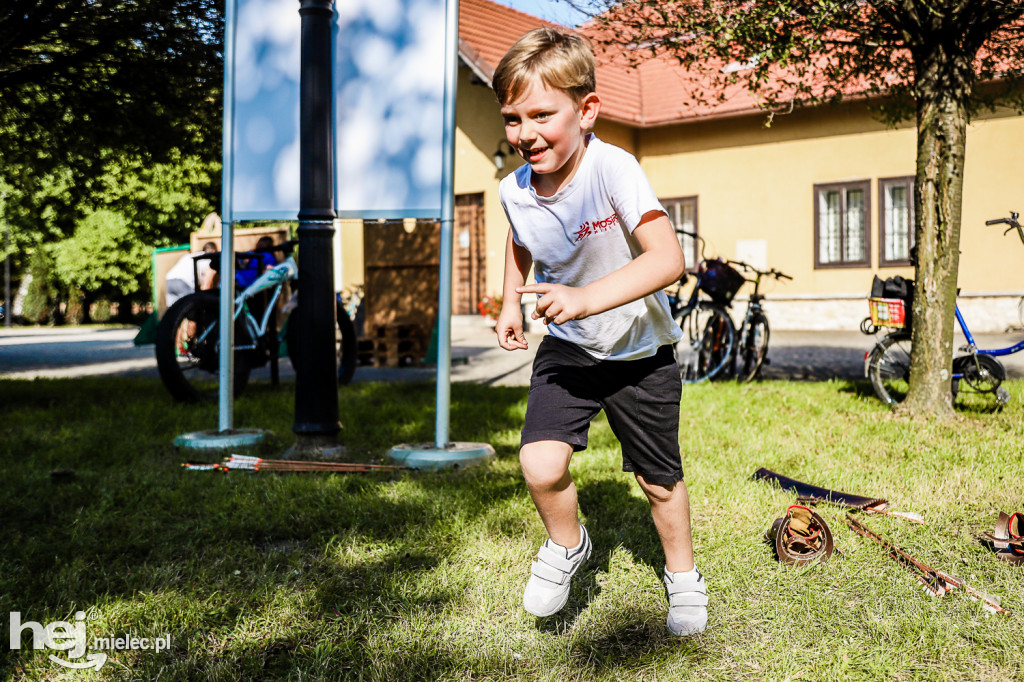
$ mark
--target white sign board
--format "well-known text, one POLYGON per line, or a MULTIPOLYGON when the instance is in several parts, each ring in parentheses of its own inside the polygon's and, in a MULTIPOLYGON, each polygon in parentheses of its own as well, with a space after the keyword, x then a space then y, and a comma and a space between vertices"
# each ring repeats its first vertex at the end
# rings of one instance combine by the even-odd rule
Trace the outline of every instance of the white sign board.
MULTIPOLYGON (((444 85, 445 0, 344 0, 336 4, 333 36, 336 208, 340 217, 391 218, 440 218, 444 85)), ((225 163, 229 166, 230 220, 295 219, 299 209, 299 93, 301 21, 298 0, 228 0, 234 2, 232 52, 226 59, 225 125, 230 126, 230 149, 225 151, 225 163)))

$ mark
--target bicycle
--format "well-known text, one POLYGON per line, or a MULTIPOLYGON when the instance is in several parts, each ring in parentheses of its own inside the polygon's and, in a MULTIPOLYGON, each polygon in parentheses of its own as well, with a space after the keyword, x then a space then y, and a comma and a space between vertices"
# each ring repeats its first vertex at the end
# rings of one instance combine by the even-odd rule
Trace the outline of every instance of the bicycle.
MULTIPOLYGON (((288 322, 299 304, 298 291, 294 292, 283 310, 283 324, 276 325, 277 304, 287 283, 297 284, 298 268, 292 255, 297 239, 276 246, 236 254, 236 261, 243 263, 257 254, 278 251, 286 256, 283 261, 265 271, 235 297, 233 317, 235 328, 233 392, 238 395, 244 391, 252 369, 270 364, 272 383, 277 384, 277 362, 282 340, 286 344, 288 354, 294 366, 303 360, 298 354, 299 342, 297 326, 288 322), (254 298, 261 295, 265 300, 257 302, 254 298)), ((208 290, 186 295, 171 305, 158 325, 156 341, 156 355, 161 379, 175 400, 193 402, 216 397, 219 366, 220 338, 219 326, 220 296, 217 290, 208 290)), ((355 372, 357 359, 357 339, 352 321, 338 296, 336 300, 338 369, 338 384, 344 385, 350 382, 355 372)), ((220 253, 194 255, 194 262, 209 258, 216 265, 220 253)))
POLYGON ((729 264, 741 267, 746 272, 754 273, 754 279, 745 279, 755 287, 750 297, 739 333, 738 342, 733 354, 732 371, 737 382, 749 382, 756 378, 763 364, 770 364, 767 354, 769 335, 768 320, 761 304, 765 297, 760 291, 762 277, 772 277, 778 280, 793 278, 774 268, 764 271, 744 262, 728 260, 729 264))
MULTIPOLYGON (((890 406, 895 406, 904 400, 909 389, 911 338, 908 325, 909 311, 901 311, 903 301, 892 302, 886 299, 869 299, 874 305, 872 320, 876 329, 883 326, 894 327, 865 356, 865 376, 870 379, 874 391, 878 398, 890 406), (880 302, 885 305, 885 313, 880 317, 876 309, 880 302)), ((998 404, 1005 405, 1011 396, 1001 384, 1006 378, 1005 368, 997 358, 1024 350, 1024 339, 1008 347, 987 349, 979 348, 957 304, 954 309, 957 322, 967 342, 959 350, 965 354, 954 357, 952 366, 951 391, 954 402, 965 386, 975 392, 993 394, 998 404)), ((1019 214, 1011 211, 1010 218, 1000 218, 986 221, 985 225, 1009 224, 1005 234, 1014 229, 1024 244, 1024 230, 1018 220, 1019 214)))
POLYGON ((674 292, 668 295, 672 319, 682 328, 683 338, 674 346, 682 383, 687 384, 702 382, 720 375, 727 367, 732 356, 736 329, 725 307, 745 281, 740 274, 721 260, 704 258, 705 240, 694 233, 676 228, 678 233, 697 239, 701 245, 701 261, 697 269, 696 281, 688 297, 683 298, 682 291, 690 276, 686 274, 681 277, 674 292), (702 291, 708 298, 701 297, 702 291))

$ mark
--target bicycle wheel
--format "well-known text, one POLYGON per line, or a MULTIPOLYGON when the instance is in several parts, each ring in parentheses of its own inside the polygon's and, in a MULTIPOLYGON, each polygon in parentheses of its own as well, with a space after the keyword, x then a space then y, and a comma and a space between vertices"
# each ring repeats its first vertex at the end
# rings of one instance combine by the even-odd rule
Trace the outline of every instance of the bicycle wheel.
POLYGON ((888 405, 896 405, 905 399, 909 386, 911 338, 909 332, 897 331, 884 336, 872 350, 869 356, 867 373, 877 397, 888 405))
MULTIPOLYGON (((954 375, 961 375, 964 383, 976 393, 995 393, 1006 378, 1006 370, 998 359, 989 355, 974 354, 962 356, 954 359, 952 367, 954 375)), ((959 384, 959 379, 954 379, 957 390, 963 386, 959 384)))
MULTIPOLYGON (((337 360, 337 381, 339 385, 346 385, 351 382, 357 367, 357 340, 354 324, 347 314, 340 300, 336 300, 337 331, 336 336, 337 360)), ((287 323, 286 338, 288 353, 294 367, 298 372, 299 348, 298 327, 294 310, 287 323)))
MULTIPOLYGON (((183 297, 168 309, 158 327, 156 339, 156 355, 160 377, 173 398, 182 402, 195 402, 206 399, 215 399, 218 391, 219 353, 220 342, 219 323, 219 295, 209 293, 197 293, 183 297)), ((244 353, 235 352, 233 387, 235 395, 239 395, 248 383, 250 368, 244 353)))
POLYGON ((748 382, 754 379, 759 372, 764 362, 768 348, 769 330, 767 318, 761 312, 755 312, 750 315, 749 324, 745 323, 741 333, 737 351, 734 355, 735 368, 734 372, 737 382, 748 382))
POLYGON ((697 383, 714 377, 723 371, 731 357, 735 335, 735 329, 730 317, 721 307, 704 301, 698 301, 694 307, 680 311, 674 319, 682 329, 683 337, 675 346, 677 361, 683 383, 697 383))

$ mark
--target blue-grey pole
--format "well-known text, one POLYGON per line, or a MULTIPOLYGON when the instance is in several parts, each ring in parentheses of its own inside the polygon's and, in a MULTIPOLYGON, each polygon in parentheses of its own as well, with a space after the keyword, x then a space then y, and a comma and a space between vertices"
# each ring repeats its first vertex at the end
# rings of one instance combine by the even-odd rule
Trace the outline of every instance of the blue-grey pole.
POLYGON ((295 314, 299 335, 299 361, 296 366, 296 384, 294 432, 303 445, 320 445, 335 440, 340 429, 338 414, 337 363, 335 340, 336 319, 333 271, 334 204, 332 38, 333 0, 300 0, 301 30, 300 103, 300 208, 298 218, 300 303, 295 314))
POLYGON ((222 140, 222 203, 221 207, 222 225, 221 236, 219 323, 220 328, 219 383, 219 430, 223 432, 233 429, 233 354, 230 350, 234 344, 233 303, 234 295, 234 269, 232 212, 233 138, 234 107, 235 10, 236 0, 227 0, 225 6, 225 39, 224 102, 222 140))
MULTIPOLYGON (((4 268, 5 294, 4 295, 4 327, 10 327, 12 323, 13 311, 12 307, 11 286, 11 255, 10 251, 11 233, 11 225, 4 220, 5 234, 5 248, 6 254, 4 268)), ((6 211, 6 195, 3 197, 4 211, 6 211)))
POLYGON ((439 300, 437 384, 436 405, 435 447, 442 450, 449 445, 450 409, 452 277, 453 263, 454 205, 454 177, 456 110, 458 21, 459 7, 458 0, 446 0, 445 58, 442 155, 441 202, 440 277, 439 300))

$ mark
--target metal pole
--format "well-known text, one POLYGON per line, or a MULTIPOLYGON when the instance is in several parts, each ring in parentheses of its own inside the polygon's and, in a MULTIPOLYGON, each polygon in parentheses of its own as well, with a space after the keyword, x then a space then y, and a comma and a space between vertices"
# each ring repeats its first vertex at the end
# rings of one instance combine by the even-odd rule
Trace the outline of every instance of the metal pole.
POLYGON ((234 255, 232 213, 233 139, 234 104, 235 12, 235 0, 227 0, 225 7, 225 23, 229 30, 225 30, 224 106, 222 138, 223 149, 222 178, 222 204, 221 208, 222 224, 221 237, 219 324, 221 332, 219 363, 219 430, 223 432, 233 429, 233 354, 230 350, 234 344, 233 303, 234 295, 234 255))
POLYGON ((298 437, 297 446, 327 445, 336 440, 340 425, 338 418, 337 361, 335 342, 336 317, 333 266, 334 205, 332 39, 333 0, 300 0, 301 30, 300 119, 300 208, 298 216, 300 303, 295 315, 299 333, 301 358, 296 367, 296 387, 294 432, 298 437))
POLYGON ((435 443, 429 447, 405 444, 395 446, 388 453, 389 458, 410 468, 434 470, 446 467, 464 467, 491 461, 496 456, 493 447, 485 443, 449 442, 450 412, 451 329, 454 210, 455 111, 457 78, 458 0, 446 0, 446 19, 442 157, 440 276, 438 326, 438 354, 435 443))
POLYGON ((450 407, 451 335, 452 288, 454 217, 454 176, 456 111, 458 19, 459 7, 458 0, 446 0, 445 59, 443 121, 441 196, 440 281, 439 294, 438 345, 435 445, 439 450, 449 446, 450 407))
POLYGON ((4 324, 5 327, 10 327, 12 323, 13 312, 12 308, 11 285, 11 255, 10 251, 11 231, 10 225, 5 220, 5 248, 6 254, 4 272, 5 287, 4 324))

